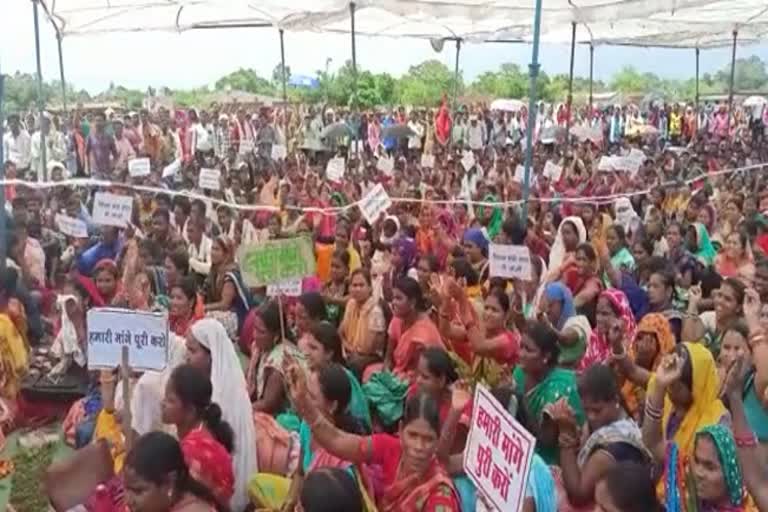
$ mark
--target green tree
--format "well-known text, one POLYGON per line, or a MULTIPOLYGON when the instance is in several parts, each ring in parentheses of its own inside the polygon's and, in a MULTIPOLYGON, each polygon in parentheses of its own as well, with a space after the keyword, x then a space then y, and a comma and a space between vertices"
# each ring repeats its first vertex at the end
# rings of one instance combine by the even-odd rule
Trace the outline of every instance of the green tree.
POLYGON ((270 81, 258 75, 255 70, 241 68, 236 71, 229 74, 219 79, 215 84, 216 90, 224 90, 228 89, 248 92, 256 94, 260 94, 271 95, 275 93, 275 87, 270 81))
MULTIPOLYGON (((735 65, 735 75, 734 86, 736 90, 757 90, 764 86, 768 80, 768 75, 765 64, 758 56, 753 55, 746 59, 737 59, 735 65)), ((730 82, 731 65, 728 65, 716 74, 716 79, 723 84, 727 88, 730 82)))
MULTIPOLYGON (((278 63, 275 67, 272 72, 272 80, 276 88, 281 88, 283 79, 282 74, 282 63, 278 63)), ((286 64, 285 68, 286 74, 285 79, 287 84, 289 82, 292 76, 290 66, 286 64)))
MULTIPOLYGON (((398 84, 398 95, 401 103, 410 105, 433 106, 438 105, 444 95, 451 96, 457 82, 452 71, 444 64, 436 60, 429 60, 410 68, 408 72, 401 79, 398 84)), ((458 83, 459 93, 463 88, 462 77, 458 76, 458 83)))
POLYGON ((502 65, 498 71, 491 71, 481 74, 472 84, 470 88, 475 92, 499 98, 521 98, 527 94, 528 90, 528 76, 524 74, 519 66, 515 64, 508 63, 502 65))

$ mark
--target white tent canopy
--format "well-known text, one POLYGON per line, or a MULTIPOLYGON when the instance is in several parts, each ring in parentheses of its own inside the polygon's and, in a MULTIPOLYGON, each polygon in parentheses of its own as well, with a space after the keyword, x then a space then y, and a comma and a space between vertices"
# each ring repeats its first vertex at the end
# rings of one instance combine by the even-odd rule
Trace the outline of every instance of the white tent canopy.
MULTIPOLYGON (((753 42, 768 34, 768 5, 765 0, 572 0, 547 0, 542 15, 542 41, 557 43, 570 42, 572 21, 579 25, 577 40, 582 43, 705 48, 731 45, 733 31, 737 28, 741 42, 753 42)), ((280 28, 290 31, 351 32, 349 0, 42 0, 48 14, 64 36, 133 31, 183 31, 200 28, 252 25, 280 28)), ((356 5, 356 32, 363 35, 428 38, 459 38, 469 41, 531 39, 534 13, 533 0, 357 0, 356 5)))

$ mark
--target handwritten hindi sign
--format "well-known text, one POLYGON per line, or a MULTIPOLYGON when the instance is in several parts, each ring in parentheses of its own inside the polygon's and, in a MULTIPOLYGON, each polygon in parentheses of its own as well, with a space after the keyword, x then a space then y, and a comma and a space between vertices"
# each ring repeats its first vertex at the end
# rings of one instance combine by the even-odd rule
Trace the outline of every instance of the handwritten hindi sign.
POLYGON ((95 224, 113 226, 122 228, 131 223, 132 216, 133 198, 129 196, 118 195, 105 192, 97 192, 94 197, 92 220, 95 224))
POLYGON ((531 279, 531 261, 530 252, 527 246, 521 245, 504 245, 491 243, 489 250, 490 276, 494 277, 498 277, 527 280, 531 279))
POLYGON ((132 177, 141 177, 149 175, 151 171, 150 160, 149 158, 136 158, 129 160, 128 165, 129 175, 132 177))
POLYGON ((425 153, 424 153, 421 158, 421 166, 424 168, 430 168, 430 169, 434 168, 435 160, 435 156, 431 154, 425 153))
POLYGON ((476 162, 475 157, 473 152, 468 151, 463 154, 462 160, 461 158, 461 163, 464 168, 466 172, 469 172, 471 168, 475 166, 476 162))
POLYGON ((394 169, 395 164, 393 159, 388 157, 380 157, 377 161, 377 169, 387 176, 392 176, 394 169))
POLYGON ((181 168, 181 159, 176 159, 176 160, 163 168, 162 173, 162 178, 166 178, 168 177, 175 176, 181 168))
POLYGON ((121 365, 122 347, 128 347, 130 364, 132 369, 161 371, 166 367, 168 359, 169 331, 167 314, 163 313, 146 312, 117 308, 94 308, 87 311, 88 343, 88 369, 103 369, 114 368, 121 365))
POLYGON ((199 176, 199 188, 206 189, 215 191, 219 191, 221 186, 221 173, 219 169, 201 168, 199 176))
POLYGON ((337 157, 329 160, 326 169, 326 175, 327 179, 337 182, 341 181, 345 173, 346 167, 344 158, 337 157))
POLYGON ((284 282, 287 280, 301 278, 315 273, 315 258, 311 239, 303 237, 297 237, 280 240, 274 240, 241 246, 237 254, 241 272, 246 284, 251 287, 257 287, 284 282))
POLYGON ((372 225, 378 220, 381 214, 386 212, 392 205, 391 199, 380 183, 379 183, 366 194, 358 204, 366 220, 372 225))
POLYGON ((289 297, 296 297, 301 295, 302 291, 302 278, 291 279, 268 285, 267 290, 267 296, 270 297, 284 296, 289 297))
POLYGON ((543 175, 549 178, 553 181, 559 181, 561 177, 563 170, 561 166, 555 164, 551 161, 548 160, 545 165, 543 171, 543 175))
POLYGON ((463 469, 477 487, 499 511, 510 512, 520 512, 523 508, 525 493, 535 447, 535 438, 516 421, 495 399, 485 387, 478 385, 475 391, 471 424, 463 461, 463 469))
POLYGON ((610 156, 602 156, 598 163, 598 171, 610 172, 615 169, 615 158, 610 156))
POLYGON ((65 235, 77 238, 88 238, 87 227, 86 223, 84 221, 61 214, 56 214, 55 218, 55 222, 60 232, 65 235))
POLYGON ((644 152, 638 149, 633 148, 628 155, 624 158, 627 165, 627 170, 631 172, 633 175, 637 173, 647 158, 644 152))

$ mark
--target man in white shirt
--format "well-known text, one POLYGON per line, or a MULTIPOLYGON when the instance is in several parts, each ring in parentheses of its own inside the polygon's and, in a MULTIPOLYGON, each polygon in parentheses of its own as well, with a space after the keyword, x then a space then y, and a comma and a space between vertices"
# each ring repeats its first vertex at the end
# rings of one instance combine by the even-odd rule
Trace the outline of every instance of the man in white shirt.
POLYGON ((211 253, 212 243, 210 238, 203 233, 204 229, 199 220, 189 218, 187 224, 186 232, 189 245, 188 244, 189 263, 192 271, 203 276, 208 276, 211 266, 211 253))
POLYGON ((66 143, 63 136, 60 132, 51 129, 51 121, 47 114, 44 114, 41 120, 40 129, 32 134, 30 143, 31 153, 31 170, 36 174, 38 181, 43 181, 43 165, 41 143, 41 136, 44 135, 46 150, 46 161, 63 161, 67 155, 66 143))
POLYGON ((476 151, 482 150, 485 138, 485 124, 478 122, 477 116, 470 116, 470 124, 468 128, 468 144, 471 150, 476 151))
POLYGON ((418 154, 421 148, 423 135, 425 130, 423 125, 419 119, 418 114, 415 110, 411 112, 410 119, 407 126, 416 134, 408 138, 408 147, 410 153, 418 154))
POLYGON ((31 138, 27 131, 22 128, 20 124, 20 120, 18 114, 11 114, 8 119, 9 132, 4 135, 3 140, 3 152, 5 160, 9 160, 15 164, 17 169, 17 176, 22 179, 31 166, 31 138))

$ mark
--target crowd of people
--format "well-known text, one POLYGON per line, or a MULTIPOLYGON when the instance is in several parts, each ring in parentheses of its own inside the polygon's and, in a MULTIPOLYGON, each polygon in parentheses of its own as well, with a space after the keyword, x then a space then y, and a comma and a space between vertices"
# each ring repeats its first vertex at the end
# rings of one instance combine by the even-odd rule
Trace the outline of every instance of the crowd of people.
MULTIPOLYGON (((1 425, 5 435, 44 413, 51 422, 64 415, 64 439, 81 454, 98 445, 109 451, 109 467, 100 480, 74 488, 54 464, 43 479, 51 502, 86 511, 178 512, 262 510, 320 512, 396 511, 465 512, 492 506, 464 473, 462 462, 470 427, 473 388, 482 384, 537 440, 524 500, 524 512, 600 510, 611 512, 768 510, 768 211, 762 111, 680 105, 579 110, 541 104, 535 123, 530 196, 524 204, 521 173, 528 113, 491 112, 482 106, 463 107, 453 115, 444 104, 433 110, 351 112, 312 107, 222 114, 219 109, 31 117, 11 115, 3 139, 5 177, 7 260, 0 272, 0 400, 11 415, 1 425), (87 371, 87 311, 104 306, 167 312, 171 335, 167 366, 163 372, 87 371), (236 260, 239 246, 300 236, 313 240, 316 273, 302 277, 299 296, 277 297, 247 285, 236 260), (77 401, 39 405, 26 392, 34 378, 56 371, 83 379, 88 392, 77 401), (527 246, 532 264, 528 280, 495 276, 488 258, 492 244, 527 246), (133 197, 132 221, 120 229, 93 221, 94 193, 100 190, 133 197), (394 203, 376 222, 367 222, 357 205, 379 183, 394 203), (84 222, 88 236, 65 234, 59 222, 61 215, 84 222), (643 152, 636 168, 600 165, 604 157, 625 157, 643 152), (199 186, 201 169, 219 169, 220 186, 199 186), (330 158, 345 158, 343 180, 325 175, 330 158), (150 175, 131 175, 131 160, 149 158, 150 175), (50 352, 54 364, 40 368, 35 359, 50 352), (70 180, 89 177, 112 182, 108 185, 70 180)), ((69 470, 97 475, 91 458, 69 470)))

